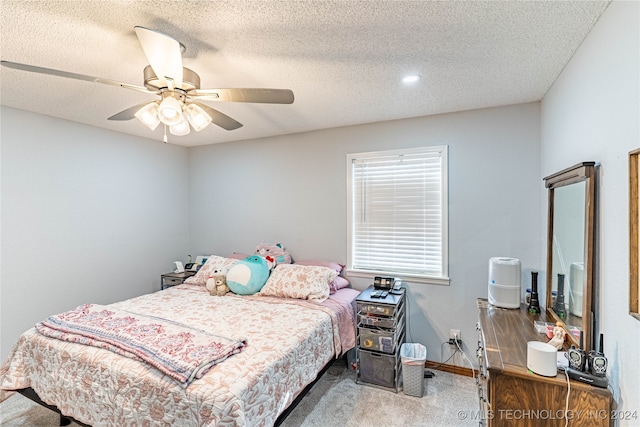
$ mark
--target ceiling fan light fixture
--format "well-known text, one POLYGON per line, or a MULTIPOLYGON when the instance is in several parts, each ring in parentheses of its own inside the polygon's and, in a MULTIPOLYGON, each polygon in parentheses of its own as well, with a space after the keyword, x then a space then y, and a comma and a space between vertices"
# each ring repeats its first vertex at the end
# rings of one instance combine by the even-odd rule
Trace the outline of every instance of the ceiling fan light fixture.
POLYGON ((182 103, 173 97, 169 96, 163 99, 159 106, 158 111, 158 116, 160 121, 165 124, 169 126, 179 125, 178 124, 184 121, 182 113, 182 103))
POLYGON ((190 128, 189 123, 187 120, 183 119, 178 123, 169 127, 171 135, 172 134, 178 136, 182 136, 186 135, 190 133, 190 128))
POLYGON ((158 104, 155 102, 151 102, 143 107, 135 113, 135 117, 145 125, 152 130, 152 131, 156 129, 160 122, 160 120, 158 117, 158 104))
POLYGON ((144 102, 130 107, 111 116, 107 120, 126 121, 136 118, 153 131, 162 123, 164 128, 163 136, 166 143, 167 126, 173 135, 187 135, 192 127, 198 132, 212 123, 225 130, 230 131, 243 127, 241 123, 219 111, 201 103, 195 102, 196 99, 229 102, 280 104, 290 104, 294 102, 293 92, 288 89, 254 88, 200 89, 200 78, 197 73, 183 66, 182 55, 186 48, 175 39, 159 31, 135 25, 134 30, 149 64, 143 69, 144 87, 104 78, 14 62, 4 60, 0 61, 1 66, 23 71, 81 81, 110 85, 158 96, 154 102, 144 102))
POLYGON ((188 104, 185 108, 187 118, 194 130, 198 132, 207 127, 212 121, 211 116, 199 106, 195 104, 188 104))

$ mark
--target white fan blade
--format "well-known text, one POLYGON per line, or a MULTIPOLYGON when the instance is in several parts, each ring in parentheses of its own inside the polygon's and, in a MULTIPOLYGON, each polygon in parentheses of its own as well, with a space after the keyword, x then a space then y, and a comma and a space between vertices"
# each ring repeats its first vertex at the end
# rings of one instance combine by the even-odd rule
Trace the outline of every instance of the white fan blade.
POLYGON ((285 104, 290 104, 294 102, 294 95, 292 91, 287 89, 251 88, 235 88, 231 89, 195 89, 188 92, 188 96, 205 100, 233 102, 262 103, 285 104))
POLYGON ((176 40, 165 34, 139 26, 135 26, 134 29, 149 63, 157 76, 168 87, 170 81, 176 88, 182 88, 183 74, 183 69, 180 43, 176 40))
POLYGON ((114 86, 118 86, 129 89, 151 94, 156 94, 160 92, 156 91, 150 91, 145 87, 128 84, 108 79, 81 74, 74 73, 48 68, 18 63, 2 60, 0 63, 4 66, 15 69, 42 74, 51 75, 66 78, 91 82, 95 82, 114 86))
POLYGON ((212 119, 212 123, 226 130, 234 130, 239 128, 243 126, 243 125, 230 117, 204 104, 195 102, 193 103, 197 105, 203 109, 212 119))
POLYGON ((108 120, 121 121, 131 120, 135 118, 135 113, 150 102, 144 102, 146 103, 139 104, 128 108, 108 118, 108 120))

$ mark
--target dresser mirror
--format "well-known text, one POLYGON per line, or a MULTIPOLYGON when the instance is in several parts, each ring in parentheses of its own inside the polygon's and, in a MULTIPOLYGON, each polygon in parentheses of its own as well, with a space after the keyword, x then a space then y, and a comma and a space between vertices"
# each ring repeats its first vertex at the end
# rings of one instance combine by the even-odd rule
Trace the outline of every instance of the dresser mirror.
POLYGON ((595 162, 584 162, 544 178, 545 185, 548 189, 548 221, 546 295, 546 309, 549 317, 563 324, 566 330, 570 344, 579 345, 579 330, 583 330, 583 348, 588 351, 594 342, 594 323, 596 316, 594 293, 595 281, 596 193, 595 162))

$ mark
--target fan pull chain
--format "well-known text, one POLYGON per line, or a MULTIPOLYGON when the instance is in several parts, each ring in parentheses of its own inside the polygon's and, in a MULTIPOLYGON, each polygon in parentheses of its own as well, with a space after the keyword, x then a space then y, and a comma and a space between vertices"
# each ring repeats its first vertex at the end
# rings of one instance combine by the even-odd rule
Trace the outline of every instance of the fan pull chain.
POLYGON ((164 128, 164 134, 163 141, 165 144, 169 141, 167 139, 167 135, 166 131, 167 127, 165 123, 164 128))

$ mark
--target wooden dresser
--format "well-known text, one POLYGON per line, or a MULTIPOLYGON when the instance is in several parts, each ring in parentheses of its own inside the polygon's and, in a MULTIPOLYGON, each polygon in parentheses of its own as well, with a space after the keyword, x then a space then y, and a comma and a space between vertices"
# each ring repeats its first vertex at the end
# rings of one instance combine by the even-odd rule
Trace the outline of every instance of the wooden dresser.
MULTIPOLYGON (((495 307, 489 304, 486 299, 478 299, 477 303, 479 311, 478 331, 479 335, 477 355, 479 363, 479 373, 477 378, 480 407, 481 425, 494 426, 564 426, 567 389, 567 379, 562 371, 555 377, 544 377, 530 372, 527 368, 527 341, 548 341, 546 335, 537 333, 534 328, 534 321, 547 321, 545 314, 533 315, 528 314, 524 305, 519 309, 504 309, 495 307)), ((569 426, 610 426, 612 396, 609 389, 596 387, 571 379, 568 412, 569 426)))

